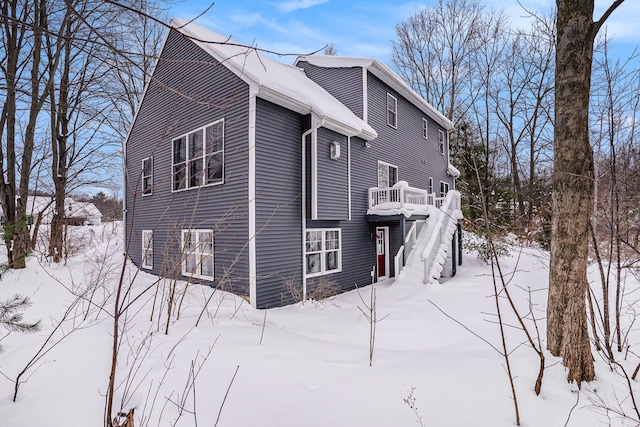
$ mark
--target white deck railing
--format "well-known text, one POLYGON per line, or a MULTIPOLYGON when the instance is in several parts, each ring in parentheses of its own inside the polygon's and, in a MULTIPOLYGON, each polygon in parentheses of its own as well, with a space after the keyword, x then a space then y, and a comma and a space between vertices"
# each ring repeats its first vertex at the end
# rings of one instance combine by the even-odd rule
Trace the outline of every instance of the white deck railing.
POLYGON ((395 271, 395 277, 398 277, 403 268, 415 245, 417 240, 417 238, 427 221, 423 220, 413 221, 412 226, 406 234, 404 242, 400 247, 394 259, 395 271))
POLYGON ((437 280, 443 267, 450 244, 450 239, 454 232, 456 224, 459 218, 455 216, 456 211, 459 215, 461 206, 460 193, 456 191, 450 191, 442 204, 440 208, 441 212, 435 220, 429 240, 423 249, 420 258, 423 263, 424 272, 423 281, 426 285, 433 280, 437 280))
POLYGON ((436 193, 429 193, 425 190, 411 187, 407 185, 398 184, 389 188, 379 188, 375 187, 369 189, 369 209, 379 208, 390 209, 396 209, 409 208, 416 205, 421 206, 428 206, 428 205, 440 207, 445 197, 436 197, 436 193))

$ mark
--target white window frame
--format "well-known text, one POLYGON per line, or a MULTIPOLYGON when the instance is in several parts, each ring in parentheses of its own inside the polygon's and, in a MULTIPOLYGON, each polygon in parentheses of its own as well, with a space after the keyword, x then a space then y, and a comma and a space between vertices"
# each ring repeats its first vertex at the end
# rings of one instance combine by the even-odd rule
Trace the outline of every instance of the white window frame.
POLYGON ((142 159, 142 170, 141 174, 142 182, 142 196, 146 196, 154 194, 153 193, 153 156, 142 159), (145 163, 150 162, 149 172, 147 175, 145 172, 145 163))
POLYGON ((181 234, 181 252, 182 256, 181 269, 181 274, 185 276, 209 280, 213 280, 215 272, 214 241, 214 234, 212 229, 182 229, 181 234), (207 274, 205 269, 207 265, 205 261, 209 256, 211 260, 210 265, 210 274, 207 274), (187 238, 189 243, 188 248, 186 244, 187 238), (208 240, 206 235, 210 235, 208 240))
POLYGON ((190 189, 223 184, 225 173, 224 151, 225 147, 225 118, 215 121, 172 139, 172 154, 171 187, 173 193, 190 189), (220 177, 208 177, 208 162, 219 159, 220 177), (175 145, 180 139, 184 145, 184 159, 176 159, 177 150, 175 145), (209 143, 213 141, 210 132, 215 132, 216 128, 220 128, 221 138, 215 145, 209 143), (191 140, 199 136, 202 143, 192 144, 191 140))
POLYGON ((398 114, 397 113, 397 98, 387 92, 387 124, 393 128, 397 129, 398 114))
POLYGON ((399 171, 397 166, 383 161, 378 161, 378 167, 377 171, 378 177, 378 188, 390 188, 398 182, 399 178, 399 171), (382 178, 380 171, 382 167, 386 167, 387 171, 386 172, 386 183, 382 182, 382 178), (389 179, 390 175, 389 171, 392 169, 395 169, 395 182, 391 184, 389 179))
POLYGON ((424 139, 428 139, 428 122, 426 118, 422 118, 422 135, 424 139))
POLYGON ((142 256, 141 267, 145 269, 153 269, 153 230, 142 230, 142 239, 141 243, 142 249, 142 256))
POLYGON ((341 228, 310 228, 305 230, 305 258, 304 273, 307 278, 342 272, 342 249, 341 228), (336 268, 330 269, 327 268, 327 256, 331 253, 336 254, 337 258, 336 263, 336 268), (310 257, 319 257, 319 269, 310 273, 308 272, 310 264, 310 257), (332 234, 337 233, 337 240, 331 241, 329 232, 332 234), (337 242, 337 247, 334 246, 337 242), (329 243, 333 242, 333 245, 329 243))
POLYGON ((440 154, 443 155, 445 154, 445 141, 446 141, 445 137, 445 133, 441 130, 437 131, 439 132, 438 138, 439 148, 440 154))
POLYGON ((433 177, 429 177, 428 180, 428 193, 431 194, 434 192, 434 182, 433 177))
POLYGON ((446 195, 449 191, 449 184, 448 182, 440 181, 440 197, 446 197, 446 195))

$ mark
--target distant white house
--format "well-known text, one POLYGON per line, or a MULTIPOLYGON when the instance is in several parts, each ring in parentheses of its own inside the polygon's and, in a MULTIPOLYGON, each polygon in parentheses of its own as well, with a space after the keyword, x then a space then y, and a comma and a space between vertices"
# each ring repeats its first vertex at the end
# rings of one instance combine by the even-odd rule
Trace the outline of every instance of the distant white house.
MULTIPOLYGON (((90 202, 79 202, 67 197, 65 200, 65 215, 70 225, 100 225, 102 220, 102 215, 95 205, 90 202)), ((27 203, 27 214, 31 222, 35 223, 42 212, 42 224, 50 224, 54 213, 54 204, 51 197, 43 196, 29 196, 27 203)), ((0 223, 4 223, 4 214, 0 205, 0 223)))
POLYGON ((65 215, 68 219, 70 225, 100 225, 102 220, 102 215, 95 205, 90 202, 79 202, 72 199, 65 199, 65 215))

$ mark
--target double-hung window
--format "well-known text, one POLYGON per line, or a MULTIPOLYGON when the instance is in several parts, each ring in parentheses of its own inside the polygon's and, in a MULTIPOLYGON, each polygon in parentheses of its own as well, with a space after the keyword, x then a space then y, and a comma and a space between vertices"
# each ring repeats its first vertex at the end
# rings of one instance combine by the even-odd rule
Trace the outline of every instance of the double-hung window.
POLYGON ((397 99, 391 94, 387 93, 387 124, 393 128, 397 128, 397 99))
POLYGON ((438 137, 439 148, 440 154, 444 155, 445 153, 445 144, 446 140, 445 137, 445 133, 441 130, 439 130, 438 137))
POLYGON ((152 195, 153 177, 153 157, 149 157, 142 160, 142 195, 152 195))
POLYGON ((394 186, 398 181, 398 167, 385 162, 378 161, 378 188, 389 188, 394 186))
POLYGON ((182 275, 211 280, 213 280, 214 275, 214 253, 213 230, 194 229, 196 230, 182 230, 182 254, 183 258, 182 263, 182 275))
POLYGON ((153 230, 143 230, 142 233, 142 268, 149 269, 153 268, 153 230))
POLYGON ((172 190, 176 191, 208 185, 223 183, 224 179, 224 118, 211 124, 195 130, 172 141, 173 148, 172 175, 172 190))
POLYGON ((423 118, 422 121, 422 135, 424 139, 428 139, 428 122, 426 118, 423 118))
POLYGON ((335 229, 307 229, 305 237, 305 248, 306 268, 305 273, 307 277, 311 277, 323 275, 341 271, 341 230, 337 228, 335 229))
POLYGON ((429 177, 428 180, 428 193, 431 194, 434 192, 434 184, 433 177, 429 177))

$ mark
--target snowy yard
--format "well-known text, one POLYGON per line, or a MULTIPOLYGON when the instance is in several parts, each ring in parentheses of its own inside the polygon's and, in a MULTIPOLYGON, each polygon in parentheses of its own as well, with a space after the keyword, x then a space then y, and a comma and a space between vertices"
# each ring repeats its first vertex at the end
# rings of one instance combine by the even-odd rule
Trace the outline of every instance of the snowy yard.
MULTIPOLYGON (((457 276, 443 284, 423 285, 417 272, 408 269, 398 282, 377 283, 377 322, 373 366, 369 366, 369 324, 362 312, 369 301, 371 285, 320 303, 308 302, 266 311, 254 310, 242 298, 195 284, 188 287, 178 320, 176 311, 171 315, 166 335, 168 281, 143 290, 158 279, 127 266, 124 285, 133 283, 129 299, 138 297, 126 311, 125 334, 119 352, 117 409, 135 407, 136 426, 148 426, 318 426, 515 426, 513 399, 503 356, 495 349, 502 349, 490 266, 467 254, 457 276), (196 322, 211 296, 197 328, 196 322)), ((5 273, 0 282, 0 302, 18 293, 30 297, 33 304, 25 312, 25 320, 42 320, 42 330, 29 336, 0 330, 0 423, 1 427, 38 426, 58 427, 102 425, 111 354, 113 298, 124 252, 119 223, 77 229, 85 236, 66 265, 51 265, 37 253, 28 259, 26 270, 5 273), (12 402, 15 379, 35 355, 39 357, 22 377, 16 403, 12 402)), ((611 369, 595 351, 597 380, 578 389, 565 381, 565 372, 558 360, 547 353, 542 394, 536 397, 533 388, 538 372, 538 355, 530 348, 505 299, 501 300, 521 420, 523 426, 575 426, 636 425, 603 407, 635 416, 625 378, 611 369)), ((534 315, 540 332, 544 333, 548 255, 538 249, 511 247, 511 255, 500 261, 520 313, 534 315)), ((636 368, 638 332, 634 327, 628 335, 630 353, 617 356, 630 374, 636 368)), ((629 279, 626 286, 629 294, 639 285, 629 279)), ((530 315, 526 325, 536 333, 530 315)), ((179 283, 176 295, 181 296, 184 283, 179 283)), ((624 313, 633 313, 633 307, 624 307, 624 313)), ((634 316, 624 315, 624 321, 631 322, 634 316)))

